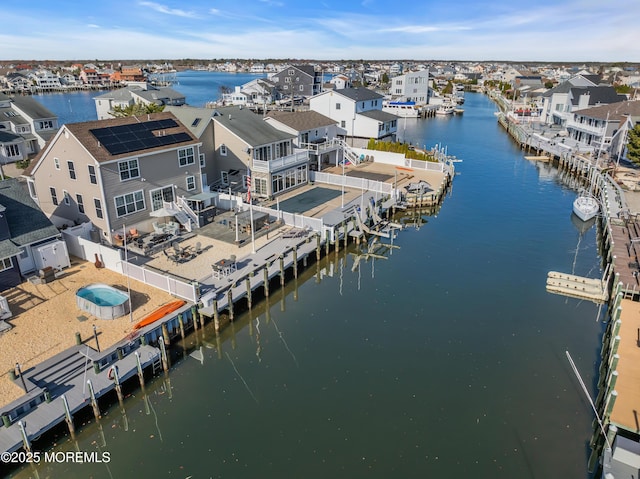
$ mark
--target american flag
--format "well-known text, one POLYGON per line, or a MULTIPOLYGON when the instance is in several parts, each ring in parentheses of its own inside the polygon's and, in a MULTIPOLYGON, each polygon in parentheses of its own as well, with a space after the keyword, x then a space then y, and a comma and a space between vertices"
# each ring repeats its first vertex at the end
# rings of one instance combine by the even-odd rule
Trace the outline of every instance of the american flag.
POLYGON ((251 172, 249 168, 247 170, 246 180, 247 194, 247 202, 251 204, 251 172))

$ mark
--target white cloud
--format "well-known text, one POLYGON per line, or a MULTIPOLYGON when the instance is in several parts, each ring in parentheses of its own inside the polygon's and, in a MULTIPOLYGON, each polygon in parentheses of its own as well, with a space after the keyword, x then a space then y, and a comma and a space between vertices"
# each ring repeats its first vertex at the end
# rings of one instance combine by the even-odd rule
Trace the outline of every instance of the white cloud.
POLYGON ((196 18, 197 16, 195 13, 179 9, 170 8, 170 7, 156 3, 156 2, 143 1, 138 3, 143 6, 148 7, 160 13, 176 16, 188 18, 196 18))

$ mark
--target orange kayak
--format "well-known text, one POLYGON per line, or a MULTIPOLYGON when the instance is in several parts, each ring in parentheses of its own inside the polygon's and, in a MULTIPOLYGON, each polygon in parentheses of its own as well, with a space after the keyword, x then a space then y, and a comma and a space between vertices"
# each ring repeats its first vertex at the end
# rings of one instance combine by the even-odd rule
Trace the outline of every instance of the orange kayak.
POLYGON ((164 317, 168 314, 176 310, 187 303, 183 300, 174 300, 157 309, 145 317, 140 321, 134 325, 134 329, 139 329, 152 323, 164 317))

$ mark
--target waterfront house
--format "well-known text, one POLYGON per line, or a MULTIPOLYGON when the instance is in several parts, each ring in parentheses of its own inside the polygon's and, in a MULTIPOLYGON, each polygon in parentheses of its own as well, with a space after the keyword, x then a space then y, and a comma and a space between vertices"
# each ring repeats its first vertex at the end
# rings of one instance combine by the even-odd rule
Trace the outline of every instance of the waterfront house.
POLYGON ((397 116, 386 112, 382 111, 383 96, 367 88, 346 88, 348 89, 326 91, 315 96, 310 99, 310 109, 330 118, 336 121, 340 127, 346 130, 349 141, 354 146, 365 146, 370 139, 394 141, 397 130, 397 116))
POLYGON ((269 76, 269 80, 275 85, 282 97, 289 98, 297 96, 307 98, 320 93, 322 86, 322 73, 316 71, 312 65, 287 65, 282 69, 273 75, 269 76))
POLYGON ((235 191, 246 191, 247 169, 251 170, 251 187, 252 195, 258 197, 272 197, 308 183, 309 153, 306 149, 296 149, 294 145, 295 134, 282 131, 272 126, 260 116, 243 107, 223 107, 217 109, 213 117, 215 150, 214 155, 214 167, 219 175, 219 179, 213 183, 213 187, 224 191, 229 188, 235 191))
POLYGON ((58 119, 54 114, 33 98, 28 96, 20 96, 10 97, 0 92, 0 162, 9 163, 26 159, 40 151, 45 144, 58 130, 58 119))
MULTIPOLYGON (((172 209, 182 209, 183 200, 203 192, 203 186, 199 156, 201 143, 170 111, 137 117, 129 117, 65 124, 25 171, 31 196, 55 225, 62 227, 91 221, 103 240, 110 243, 118 243, 117 232, 123 230, 123 225, 142 231, 153 231, 153 222, 157 220, 151 213, 165 206, 164 202, 169 202, 172 209)), ((186 216, 183 221, 177 218, 185 229, 191 229, 193 218, 186 216)))
POLYGON ((245 106, 250 108, 261 107, 265 105, 270 105, 281 97, 274 83, 269 80, 264 78, 252 80, 240 86, 235 86, 234 91, 230 93, 226 93, 222 95, 222 100, 225 105, 245 106))
POLYGON ((182 94, 168 87, 156 87, 145 82, 137 83, 132 82, 126 87, 108 92, 95 97, 94 98, 98 120, 113 118, 112 113, 115 107, 125 108, 140 102, 145 105, 151 104, 179 106, 184 105, 186 101, 186 97, 182 94))
POLYGON ((543 93, 541 100, 541 122, 550 125, 558 125, 565 126, 566 122, 574 111, 595 106, 614 103, 626 100, 626 96, 618 94, 611 85, 600 84, 601 77, 597 75, 578 74, 543 93))
POLYGON ((391 79, 390 93, 393 99, 397 100, 414 102, 418 105, 425 105, 429 103, 430 94, 429 77, 429 69, 425 70, 408 72, 402 75, 396 76, 391 79))
POLYGON ((37 70, 28 74, 28 78, 32 80, 35 86, 38 91, 51 91, 60 90, 62 85, 59 77, 48 70, 44 69, 40 69, 42 70, 37 70))
POLYGON ((329 166, 337 166, 339 159, 339 152, 342 139, 346 133, 345 129, 340 128, 335 120, 314 111, 299 111, 295 112, 271 111, 264 117, 267 123, 282 131, 296 135, 293 146, 309 150, 309 165, 310 169, 318 171, 329 166))
POLYGON ((624 101, 575 111, 566 123, 568 137, 575 140, 588 147, 598 154, 608 152, 612 157, 617 158, 623 157, 627 141, 626 136, 629 129, 634 127, 640 120, 640 101, 624 101))
POLYGON ((201 142, 199 157, 203 190, 208 191, 207 187, 211 182, 220 177, 219 172, 216 170, 214 158, 215 155, 214 130, 212 119, 216 114, 216 110, 209 108, 198 108, 185 105, 183 106, 167 106, 164 111, 169 112, 176 116, 181 123, 190 130, 193 135, 201 142))
POLYGON ((61 269, 70 265, 67 249, 58 230, 37 206, 18 179, 6 179, 0 182, 0 291, 13 287, 21 283, 24 277, 37 270, 50 266, 55 269, 61 269))

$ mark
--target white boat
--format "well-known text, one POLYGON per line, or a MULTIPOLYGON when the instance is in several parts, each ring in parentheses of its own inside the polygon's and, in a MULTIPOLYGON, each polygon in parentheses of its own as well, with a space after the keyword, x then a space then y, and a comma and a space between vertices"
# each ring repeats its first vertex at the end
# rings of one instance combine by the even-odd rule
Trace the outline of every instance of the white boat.
POLYGON ((382 110, 386 112, 391 113, 399 117, 408 118, 419 118, 419 110, 415 102, 388 101, 384 101, 383 104, 382 110))
POLYGON ((576 198, 573 203, 573 211, 575 215, 583 221, 588 221, 593 218, 598 214, 600 208, 597 200, 593 196, 582 194, 576 198))
POLYGON ((437 106, 436 113, 438 115, 449 115, 453 114, 455 110, 455 106, 453 104, 447 103, 443 103, 437 106))

